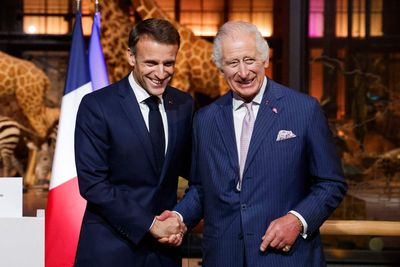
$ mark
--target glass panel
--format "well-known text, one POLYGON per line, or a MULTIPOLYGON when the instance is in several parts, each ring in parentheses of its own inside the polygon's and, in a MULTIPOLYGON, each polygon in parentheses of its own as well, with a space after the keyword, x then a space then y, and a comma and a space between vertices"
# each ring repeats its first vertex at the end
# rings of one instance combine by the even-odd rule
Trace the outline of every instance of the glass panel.
POLYGON ((157 0, 157 4, 161 7, 163 11, 167 13, 170 17, 170 18, 175 19, 175 0, 157 0))
POLYGON ((218 1, 206 0, 196 0, 192 1, 181 1, 181 8, 180 23, 187 26, 193 30, 195 35, 204 36, 213 36, 217 33, 218 28, 222 23, 223 8, 224 8, 223 2, 218 1))
POLYGON ((265 70, 265 75, 272 79, 273 79, 273 50, 271 47, 269 50, 269 64, 267 68, 265 70))
POLYGON ((352 36, 355 37, 365 37, 365 0, 353 0, 353 4, 352 25, 352 36))
MULTIPOLYGON (((23 18, 23 32, 30 34, 67 34, 69 29, 69 23, 65 19, 68 14, 68 1, 62 0, 30 0, 28 1, 24 1, 23 10, 24 13, 23 18)), ((92 13, 95 5, 90 1, 83 1, 81 10, 84 17, 83 20, 83 29, 85 35, 89 35, 91 31, 92 20, 91 15, 89 17, 85 17, 85 13, 87 15, 92 13)))
POLYGON ((322 56, 323 52, 323 49, 311 49, 310 52, 310 66, 309 73, 309 94, 314 97, 320 101, 321 101, 323 93, 323 65, 321 61, 318 59, 322 56))
POLYGON ((229 16, 229 20, 238 20, 247 21, 251 21, 251 14, 250 14, 247 12, 230 12, 229 16))
MULTIPOLYGON (((336 118, 339 120, 345 119, 346 111, 346 101, 345 80, 345 76, 343 72, 343 70, 342 70, 337 73, 337 100, 336 98, 337 111, 336 118)), ((344 49, 339 49, 337 54, 340 61, 343 62, 346 57, 346 50, 344 49)), ((341 65, 338 66, 342 69, 341 65)))
MULTIPOLYGON (((326 113, 330 115, 329 120, 334 135, 338 153, 341 157, 345 176, 349 189, 344 201, 329 219, 400 221, 400 195, 400 81, 400 53, 387 48, 397 49, 398 45, 389 40, 382 48, 381 43, 373 38, 368 40, 357 40, 346 47, 342 47, 340 43, 329 43, 329 50, 324 47, 312 47, 309 51, 310 58, 309 73, 309 94, 319 99, 322 106, 326 113), (322 51, 332 51, 332 56, 328 56, 322 51), (367 49, 373 46, 373 51, 367 49)), ((342 259, 350 263, 354 259, 361 261, 371 258, 371 265, 390 266, 384 262, 391 260, 389 254, 397 255, 400 248, 399 237, 349 236, 330 236, 324 235, 322 238, 327 259, 342 259)))
POLYGON ((347 37, 348 33, 348 18, 347 14, 348 10, 347 3, 348 0, 336 0, 336 36, 339 37, 347 37))
POLYGON ((273 32, 272 24, 273 26, 273 18, 272 13, 256 12, 255 11, 252 15, 252 20, 255 25, 257 25, 257 26, 261 33, 264 37, 268 37, 272 36, 273 32))
POLYGON ((324 21, 324 0, 310 0, 309 7, 309 37, 322 37, 323 35, 324 21))
POLYGON ((383 35, 382 28, 382 10, 383 12, 382 0, 373 0, 375 1, 371 1, 371 15, 370 13, 371 18, 370 35, 373 36, 381 36, 383 35))
MULTIPOLYGON (((41 2, 46 3, 46 13, 67 13, 68 11, 68 1, 62 0, 44 0, 41 2)), ((91 3, 88 1, 84 1, 82 2, 87 2, 91 3)))
POLYGON ((262 33, 264 37, 268 37, 272 36, 273 32, 273 0, 259 0, 245 1, 243 0, 239 1, 235 1, 231 0, 229 3, 230 8, 228 16, 229 20, 239 20, 248 21, 256 25, 262 33))

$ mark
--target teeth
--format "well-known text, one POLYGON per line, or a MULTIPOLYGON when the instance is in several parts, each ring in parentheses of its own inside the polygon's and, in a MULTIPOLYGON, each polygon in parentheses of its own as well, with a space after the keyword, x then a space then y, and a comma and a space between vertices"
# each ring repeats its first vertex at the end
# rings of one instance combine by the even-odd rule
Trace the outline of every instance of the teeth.
POLYGON ((163 81, 151 79, 152 82, 156 84, 161 84, 162 82, 163 81))

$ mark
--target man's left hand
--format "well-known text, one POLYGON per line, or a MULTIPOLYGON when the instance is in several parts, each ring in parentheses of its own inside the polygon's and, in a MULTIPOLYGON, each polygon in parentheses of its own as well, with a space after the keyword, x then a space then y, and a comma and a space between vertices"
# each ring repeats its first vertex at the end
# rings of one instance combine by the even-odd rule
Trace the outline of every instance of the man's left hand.
POLYGON ((290 213, 271 222, 265 234, 262 238, 262 242, 259 249, 263 252, 269 247, 277 249, 281 249, 285 252, 289 251, 299 235, 303 228, 300 226, 298 218, 290 213))

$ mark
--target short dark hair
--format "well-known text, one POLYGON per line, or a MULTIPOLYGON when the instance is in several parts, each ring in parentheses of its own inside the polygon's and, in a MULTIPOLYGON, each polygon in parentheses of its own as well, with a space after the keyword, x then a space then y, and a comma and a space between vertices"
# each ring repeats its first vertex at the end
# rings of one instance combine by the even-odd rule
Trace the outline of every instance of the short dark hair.
POLYGON ((136 24, 131 31, 129 35, 128 43, 128 47, 131 49, 132 53, 136 53, 136 45, 140 38, 149 37, 160 43, 165 44, 172 45, 176 45, 180 46, 180 36, 178 32, 174 26, 169 21, 161 19, 151 18, 142 21, 136 24))

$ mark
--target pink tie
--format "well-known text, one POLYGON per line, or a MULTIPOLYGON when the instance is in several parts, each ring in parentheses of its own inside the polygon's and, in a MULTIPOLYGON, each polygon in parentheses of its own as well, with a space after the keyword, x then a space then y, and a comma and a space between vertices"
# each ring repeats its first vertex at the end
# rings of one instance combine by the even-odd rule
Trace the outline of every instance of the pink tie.
POLYGON ((250 142, 254 124, 255 119, 254 116, 252 108, 252 102, 248 103, 244 103, 244 107, 246 108, 246 114, 243 121, 241 134, 240 141, 240 179, 237 185, 237 188, 240 192, 242 182, 243 174, 250 142))

